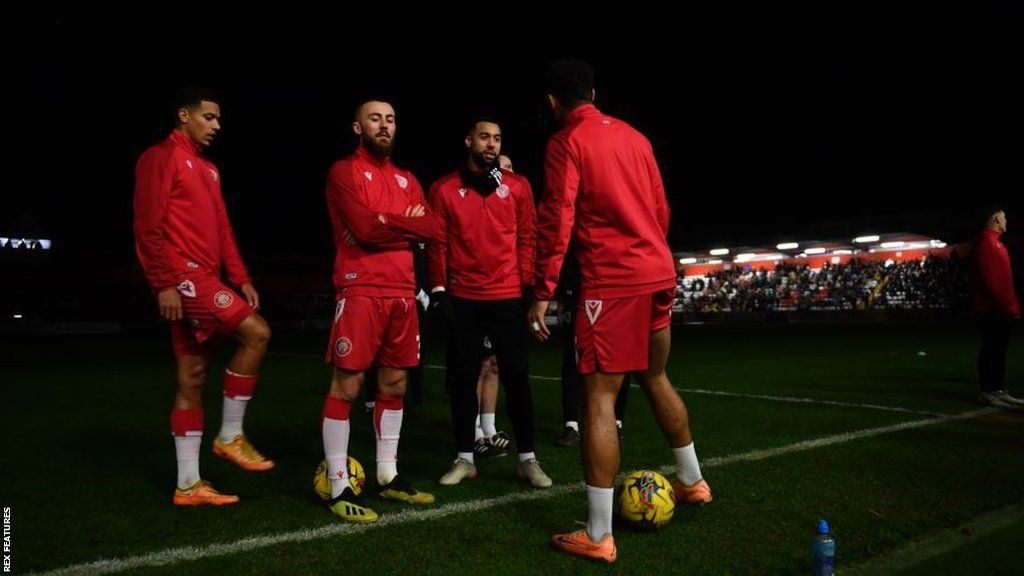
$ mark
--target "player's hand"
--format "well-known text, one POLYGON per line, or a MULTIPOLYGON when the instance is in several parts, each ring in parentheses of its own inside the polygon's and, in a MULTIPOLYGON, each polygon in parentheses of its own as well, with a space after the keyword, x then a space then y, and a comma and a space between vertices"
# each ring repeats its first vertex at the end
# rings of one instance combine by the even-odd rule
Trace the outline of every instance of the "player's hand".
POLYGON ((254 288, 251 283, 245 283, 239 288, 253 310, 259 310, 260 306, 259 294, 254 288))
POLYGON ((410 205, 406 207, 404 215, 407 217, 421 217, 425 215, 425 206, 418 204, 416 205, 410 205))
POLYGON ((545 323, 545 317, 549 302, 546 300, 537 300, 532 303, 529 309, 526 320, 530 333, 539 341, 543 342, 550 337, 550 332, 545 323))
POLYGON ((342 240, 345 245, 354 246, 358 243, 354 237, 348 229, 345 229, 342 234, 342 240))
POLYGON ((426 291, 421 288, 416 295, 416 300, 421 306, 424 312, 428 311, 431 299, 429 295, 426 291))
POLYGON ((169 321, 177 321, 183 319, 183 313, 181 297, 176 288, 168 288, 158 293, 158 305, 160 316, 169 321))

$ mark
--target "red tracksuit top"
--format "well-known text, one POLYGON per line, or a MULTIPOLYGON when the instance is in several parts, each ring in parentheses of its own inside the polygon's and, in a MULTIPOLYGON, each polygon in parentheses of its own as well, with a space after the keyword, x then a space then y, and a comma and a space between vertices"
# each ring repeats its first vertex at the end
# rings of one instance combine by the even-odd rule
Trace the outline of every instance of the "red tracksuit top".
POLYGON ((1000 233, 991 229, 985 229, 977 239, 972 250, 972 258, 973 276, 971 284, 971 302, 974 310, 983 313, 995 312, 1004 317, 1013 318, 1020 316, 1020 306, 1015 294, 1009 254, 999 239, 1000 233))
POLYGON ((536 217, 532 190, 526 177, 502 170, 502 180, 498 188, 486 197, 464 184, 457 170, 441 178, 431 186, 429 200, 441 223, 443 240, 428 245, 428 261, 430 288, 444 287, 451 295, 472 300, 502 300, 522 297, 522 287, 532 284, 534 274, 536 217))
POLYGON ((674 286, 676 273, 666 239, 670 213, 660 173, 649 142, 642 134, 624 122, 602 114, 592 103, 577 107, 571 112, 564 127, 549 140, 546 153, 544 196, 538 208, 538 239, 535 289, 538 299, 547 300, 553 296, 566 250, 572 238, 581 273, 581 297, 587 299, 620 298, 651 293, 674 286))
POLYGON ((169 137, 146 150, 137 161, 134 197, 134 229, 137 254, 149 284, 155 292, 177 286, 180 274, 203 272, 220 277, 222 265, 226 270, 228 281, 236 287, 249 283, 251 279, 238 250, 221 193, 220 176, 216 166, 199 155, 199 147, 182 131, 174 130, 169 137))
POLYGON ((412 297, 416 291, 411 243, 440 240, 438 221, 428 206, 420 184, 410 172, 398 168, 387 158, 374 157, 361 143, 354 154, 335 163, 329 171, 326 195, 336 248, 333 278, 337 298, 356 295, 380 297, 412 297), (428 211, 423 217, 404 217, 407 206, 423 205, 428 211), (346 245, 343 238, 347 229, 358 243, 354 246, 346 245), (386 222, 382 223, 378 216, 384 216, 386 222))

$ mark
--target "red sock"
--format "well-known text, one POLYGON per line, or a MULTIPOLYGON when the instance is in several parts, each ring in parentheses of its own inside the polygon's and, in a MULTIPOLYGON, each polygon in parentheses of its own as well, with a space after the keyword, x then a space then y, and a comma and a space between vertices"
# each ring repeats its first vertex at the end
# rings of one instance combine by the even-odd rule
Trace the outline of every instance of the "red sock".
POLYGON ((251 398, 258 379, 258 375, 246 375, 238 374, 229 370, 225 369, 223 389, 225 396, 242 400, 247 400, 251 398))
POLYGON ((171 424, 172 434, 176 436, 201 436, 204 426, 204 414, 202 409, 173 409, 171 413, 171 424))
POLYGON ((352 403, 348 401, 328 396, 325 401, 322 414, 322 418, 328 418, 338 420, 349 420, 352 403))

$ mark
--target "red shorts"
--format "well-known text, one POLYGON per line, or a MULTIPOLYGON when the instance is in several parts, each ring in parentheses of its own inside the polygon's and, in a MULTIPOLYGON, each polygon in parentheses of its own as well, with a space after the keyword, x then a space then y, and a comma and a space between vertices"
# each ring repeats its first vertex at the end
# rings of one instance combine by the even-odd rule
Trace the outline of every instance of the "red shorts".
POLYGON ((348 296, 337 301, 325 362, 339 369, 355 372, 362 372, 374 365, 396 368, 406 368, 418 365, 420 356, 419 328, 415 299, 409 298, 360 296, 348 296))
POLYGON ((576 312, 575 333, 578 370, 579 374, 608 373, 622 373, 647 370, 648 364, 650 333, 666 328, 670 323, 671 306, 675 297, 675 287, 658 292, 637 296, 599 300, 581 299, 576 312))
POLYGON ((254 311, 245 299, 220 281, 217 277, 210 275, 185 275, 178 278, 179 283, 177 289, 181 296, 183 311, 183 320, 171 323, 172 345, 176 356, 187 355, 209 356, 226 336, 234 333, 238 325, 254 311))

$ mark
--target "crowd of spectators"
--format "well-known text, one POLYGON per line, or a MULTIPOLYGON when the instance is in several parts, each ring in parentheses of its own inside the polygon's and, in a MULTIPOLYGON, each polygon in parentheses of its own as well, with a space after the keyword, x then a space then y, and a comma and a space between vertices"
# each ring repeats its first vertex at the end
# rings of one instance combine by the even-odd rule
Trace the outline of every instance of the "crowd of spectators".
POLYGON ((821 269, 813 269, 805 264, 780 263, 771 271, 749 264, 738 264, 705 277, 677 278, 677 308, 687 312, 785 311, 789 310, 948 309, 962 307, 967 295, 966 269, 961 259, 953 252, 949 257, 928 256, 921 260, 897 262, 860 260, 856 259, 840 264, 826 263, 821 269))

